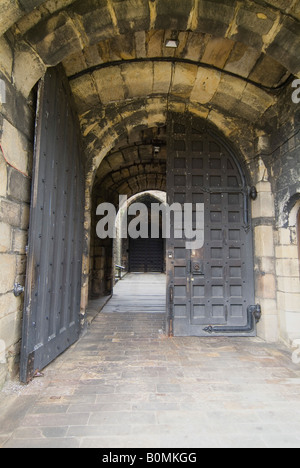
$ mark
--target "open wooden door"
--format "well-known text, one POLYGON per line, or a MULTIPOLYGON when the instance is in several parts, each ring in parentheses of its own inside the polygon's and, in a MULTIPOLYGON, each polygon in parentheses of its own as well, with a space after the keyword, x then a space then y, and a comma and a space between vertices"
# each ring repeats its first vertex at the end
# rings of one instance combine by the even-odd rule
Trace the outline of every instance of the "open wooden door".
POLYGON ((172 238, 167 240, 167 267, 168 289, 167 299, 170 328, 170 334, 177 336, 256 336, 256 323, 260 317, 260 307, 255 305, 253 251, 252 232, 249 220, 248 188, 242 171, 235 156, 207 125, 190 118, 171 116, 169 120, 168 133, 167 191, 169 205, 178 204, 192 204, 194 230, 194 215, 197 205, 203 207, 204 239, 202 247, 194 250, 187 249, 184 233, 181 238, 172 238))
POLYGON ((61 68, 49 69, 39 86, 35 138, 32 193, 26 282, 20 369, 20 381, 27 382, 32 378, 37 370, 41 370, 78 339, 80 326, 80 308, 83 242, 83 232, 85 181, 83 155, 80 143, 80 130, 77 116, 74 110, 68 82, 61 68))

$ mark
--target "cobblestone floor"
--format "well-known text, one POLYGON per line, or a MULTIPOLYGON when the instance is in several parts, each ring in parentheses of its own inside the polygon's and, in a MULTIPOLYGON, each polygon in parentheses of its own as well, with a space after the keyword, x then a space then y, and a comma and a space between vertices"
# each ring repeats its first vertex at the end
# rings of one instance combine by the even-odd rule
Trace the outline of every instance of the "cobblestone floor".
POLYGON ((162 332, 165 318, 158 314, 98 314, 87 334, 75 345, 45 369, 45 376, 25 386, 14 383, 7 384, 0 396, 0 446, 5 448, 18 447, 71 447, 138 448, 265 447, 300 447, 300 366, 293 364, 290 350, 280 346, 267 344, 259 339, 237 338, 167 338, 162 332))

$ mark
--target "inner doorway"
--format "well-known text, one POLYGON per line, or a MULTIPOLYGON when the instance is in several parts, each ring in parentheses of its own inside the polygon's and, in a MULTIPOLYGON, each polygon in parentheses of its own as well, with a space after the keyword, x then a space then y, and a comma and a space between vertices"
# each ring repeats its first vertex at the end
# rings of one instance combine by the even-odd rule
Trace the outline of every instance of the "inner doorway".
MULTIPOLYGON (((153 220, 151 217, 151 208, 153 204, 158 204, 165 203, 166 199, 166 194, 162 192, 157 192, 151 191, 134 199, 134 202, 142 203, 147 210, 148 214, 147 225, 147 238, 140 237, 138 238, 133 238, 129 236, 128 245, 128 271, 131 273, 165 273, 165 239, 163 238, 162 227, 162 214, 160 214, 158 232, 159 230, 159 237, 154 239, 151 235, 151 224, 153 220)), ((129 217, 128 222, 129 224, 133 217, 129 217)))
POLYGON ((129 272, 131 273, 136 272, 143 273, 164 272, 164 242, 162 238, 158 239, 129 239, 129 272))
MULTIPOLYGON (((250 206, 250 182, 236 152, 210 123, 190 116, 169 113, 166 129, 160 131, 161 152, 155 153, 154 147, 159 143, 152 128, 150 138, 143 136, 141 145, 120 150, 108 156, 108 163, 98 173, 99 198, 106 200, 110 192, 113 201, 124 195, 138 197, 142 190, 136 190, 142 186, 147 190, 153 190, 155 186, 165 184, 167 208, 171 215, 171 236, 166 237, 163 249, 161 239, 154 245, 151 238, 146 240, 141 238, 128 239, 125 250, 123 244, 119 264, 130 273, 151 273, 161 271, 162 261, 167 277, 165 314, 169 334, 177 336, 256 336, 256 324, 262 314, 259 305, 255 305, 253 247, 250 206), (177 225, 175 230, 176 210, 181 211, 183 222, 185 205, 192 207, 192 218, 189 228, 197 229, 197 214, 200 206, 202 221, 202 244, 195 247, 188 247, 190 239, 182 224, 179 237, 177 225), (123 173, 128 179, 121 179, 123 173), (132 182, 132 173, 136 174, 132 182), (145 154, 148 158, 145 164, 145 154)), ((109 266, 116 261, 106 253, 107 274, 114 269, 109 266)))

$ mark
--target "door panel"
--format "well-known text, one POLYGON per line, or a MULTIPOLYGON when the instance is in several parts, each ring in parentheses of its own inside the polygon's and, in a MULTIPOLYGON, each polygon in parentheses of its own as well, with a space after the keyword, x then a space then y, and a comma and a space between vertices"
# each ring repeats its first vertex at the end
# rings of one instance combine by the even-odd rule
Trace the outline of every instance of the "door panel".
POLYGON ((209 334, 240 335, 255 336, 255 328, 249 322, 249 308, 254 302, 254 283, 252 245, 252 234, 248 221, 248 211, 247 188, 244 177, 235 157, 221 140, 207 127, 202 126, 192 119, 179 121, 177 116, 169 120, 168 141, 169 149, 167 167, 167 189, 169 206, 176 202, 181 204, 192 203, 195 212, 197 203, 204 204, 204 246, 195 250, 187 250, 185 237, 178 239, 174 235, 167 241, 168 262, 167 266, 168 280, 168 305, 172 331, 175 336, 190 335, 205 336, 209 334))
POLYGON ((136 239, 130 239, 129 264, 129 272, 140 272, 144 273, 149 272, 158 272, 162 273, 164 270, 164 244, 163 239, 145 239, 140 238, 136 239))
POLYGON ((33 376, 36 370, 41 370, 78 339, 79 333, 79 326, 83 240, 84 186, 85 182, 83 157, 80 145, 80 132, 76 114, 73 108, 68 83, 61 68, 48 70, 39 87, 34 156, 33 182, 32 193, 24 312, 20 374, 21 381, 26 382, 33 376))

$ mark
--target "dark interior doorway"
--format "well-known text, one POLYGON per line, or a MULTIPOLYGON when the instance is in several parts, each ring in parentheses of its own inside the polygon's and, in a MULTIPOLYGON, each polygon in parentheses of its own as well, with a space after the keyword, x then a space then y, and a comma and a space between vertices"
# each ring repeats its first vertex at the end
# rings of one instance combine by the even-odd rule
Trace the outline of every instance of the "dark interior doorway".
POLYGON ((134 272, 147 273, 156 272, 160 273, 164 272, 164 242, 162 238, 158 239, 130 239, 129 246, 129 272, 134 272))

